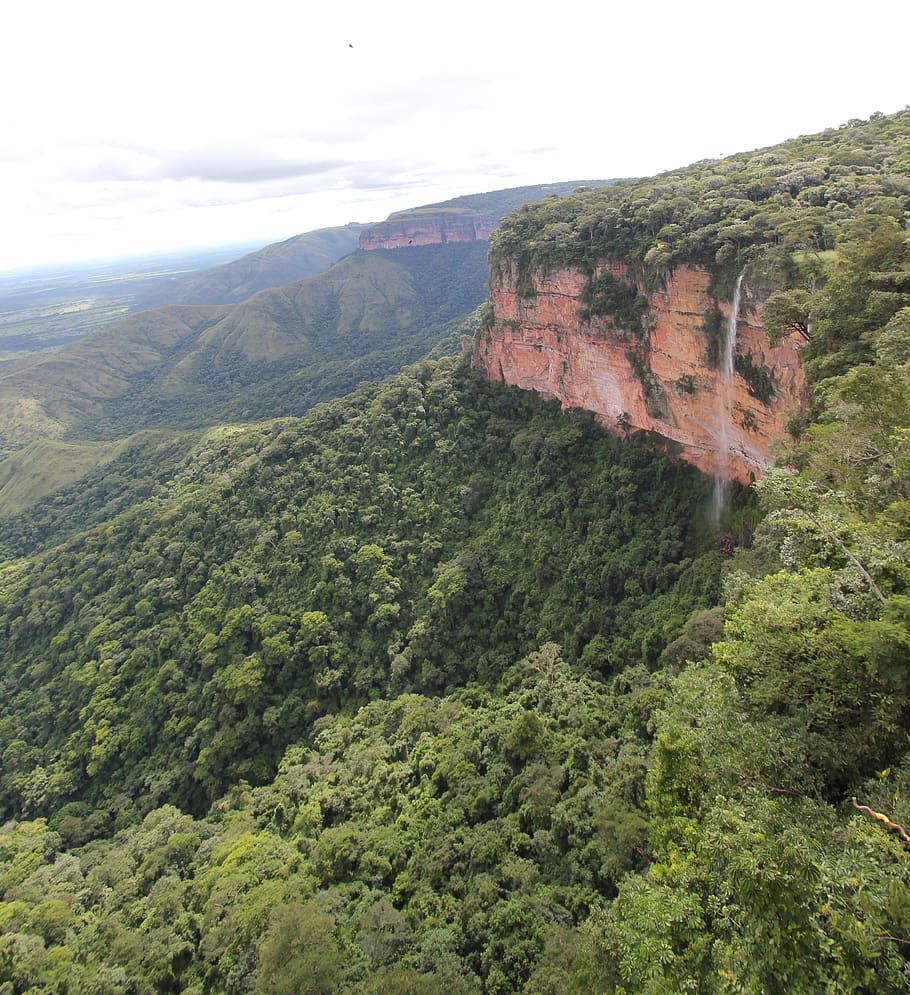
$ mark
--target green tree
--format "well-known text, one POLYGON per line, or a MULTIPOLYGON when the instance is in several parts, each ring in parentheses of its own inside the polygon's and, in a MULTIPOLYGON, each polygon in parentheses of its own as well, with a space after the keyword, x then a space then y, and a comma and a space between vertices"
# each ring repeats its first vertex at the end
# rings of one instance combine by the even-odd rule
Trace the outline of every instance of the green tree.
POLYGON ((339 991, 344 975, 344 961, 334 936, 334 924, 331 917, 312 902, 294 902, 277 906, 270 915, 267 927, 257 946, 259 963, 256 979, 256 990, 264 995, 326 995, 339 991))

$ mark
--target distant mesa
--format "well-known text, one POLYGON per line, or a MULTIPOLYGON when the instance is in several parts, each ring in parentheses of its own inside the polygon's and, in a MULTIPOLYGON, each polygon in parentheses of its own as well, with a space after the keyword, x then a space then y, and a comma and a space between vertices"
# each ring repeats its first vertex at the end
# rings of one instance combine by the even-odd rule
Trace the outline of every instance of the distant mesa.
POLYGON ((493 216, 464 209, 451 209, 430 211, 410 211, 391 216, 388 220, 370 226, 360 234, 359 248, 363 250, 394 249, 417 246, 487 241, 500 222, 493 216))

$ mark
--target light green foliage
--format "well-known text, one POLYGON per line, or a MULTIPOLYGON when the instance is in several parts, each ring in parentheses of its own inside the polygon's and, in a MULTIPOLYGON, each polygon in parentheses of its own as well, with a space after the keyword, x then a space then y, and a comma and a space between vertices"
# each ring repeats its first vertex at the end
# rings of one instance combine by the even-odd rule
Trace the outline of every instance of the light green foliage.
POLYGON ((814 789, 827 795, 857 781, 866 771, 886 766, 900 755, 901 745, 895 741, 895 729, 906 723, 910 706, 910 678, 898 661, 906 660, 910 645, 910 631, 886 619, 856 617, 855 605, 837 609, 839 591, 827 569, 816 569, 769 576, 749 587, 745 600, 728 613, 725 640, 717 646, 716 655, 738 680, 750 705, 780 717, 803 742, 812 767, 818 771, 813 780, 814 789))
POLYGON ((895 539, 908 534, 901 524, 904 509, 910 497, 908 490, 908 451, 910 427, 910 365, 881 361, 873 365, 858 366, 847 373, 823 382, 818 388, 818 396, 825 407, 820 423, 810 426, 796 449, 798 457, 812 477, 820 479, 840 496, 841 503, 854 519, 861 517, 891 520, 895 539))
POLYGON ((266 930, 258 945, 258 966, 256 991, 268 995, 296 995, 302 991, 317 995, 330 995, 338 990, 343 971, 342 955, 332 935, 334 926, 332 918, 312 903, 305 905, 294 903, 277 906, 272 910, 266 930))
MULTIPOLYGON (((590 921, 591 938, 618 983, 640 992, 698 991, 715 992, 789 990, 867 991, 867 986, 899 992, 907 979, 903 948, 910 924, 903 898, 910 880, 910 857, 897 839, 817 797, 815 769, 824 755, 810 726, 819 713, 804 686, 781 684, 790 714, 737 689, 735 681, 715 662, 683 674, 658 721, 654 768, 647 783, 652 819, 650 841, 655 859, 644 876, 628 878, 604 918, 590 921)), ((760 673, 772 662, 786 668, 786 658, 769 645, 763 661, 750 661, 760 673)), ((891 794, 887 806, 898 817, 907 807, 891 794)), ((747 645, 742 637, 732 642, 730 652, 747 645)), ((727 641, 717 646, 720 659, 727 657, 727 641)), ((742 625, 734 620, 731 631, 742 635, 742 625)), ((815 695, 826 696, 826 688, 819 682, 815 695)), ((766 631, 780 631, 772 617, 766 631)), ((863 714, 872 717, 868 702, 863 714)))
POLYGON ((779 290, 769 296, 762 309, 762 318, 771 344, 776 345, 782 337, 796 334, 805 342, 809 341, 812 324, 812 315, 814 304, 813 295, 801 287, 785 290, 779 290))
POLYGON ((837 264, 831 269, 822 289, 815 292, 812 301, 814 325, 804 359, 808 380, 815 382, 846 373, 858 364, 870 362, 874 357, 874 342, 900 311, 910 303, 910 249, 903 226, 891 218, 861 217, 841 232, 837 264))

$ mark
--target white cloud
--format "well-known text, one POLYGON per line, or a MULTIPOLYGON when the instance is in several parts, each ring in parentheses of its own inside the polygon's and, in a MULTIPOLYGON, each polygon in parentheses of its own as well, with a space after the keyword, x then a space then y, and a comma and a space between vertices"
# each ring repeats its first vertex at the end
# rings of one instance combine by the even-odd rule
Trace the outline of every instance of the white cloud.
MULTIPOLYGON (((632 5, 580 4, 540 9, 522 3, 469 0, 444 8, 410 0, 313 5, 264 0, 253 6, 233 0, 161 0, 143 7, 104 0, 47 0, 6 10, 0 64, 3 111, 0 133, 0 267, 52 259, 251 239, 271 240, 325 225, 380 218, 394 210, 469 192, 534 182, 645 174, 782 140, 873 113, 898 111, 910 98, 902 62, 857 39, 856 22, 819 3, 796 4, 775 0, 750 8, 710 1, 632 5)), ((868 0, 862 23, 887 25, 892 38, 906 35, 910 14, 882 0, 868 0)))

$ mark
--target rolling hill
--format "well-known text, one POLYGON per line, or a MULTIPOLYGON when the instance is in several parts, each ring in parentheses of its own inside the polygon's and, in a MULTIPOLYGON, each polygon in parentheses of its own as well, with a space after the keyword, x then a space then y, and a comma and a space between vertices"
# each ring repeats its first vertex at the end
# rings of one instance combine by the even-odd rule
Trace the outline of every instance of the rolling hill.
POLYGON ((302 412, 316 400, 354 386, 359 378, 386 376, 430 351, 445 336, 450 347, 457 342, 459 322, 483 301, 486 277, 486 243, 425 247, 394 252, 378 251, 350 255, 323 274, 277 289, 262 291, 237 306, 172 306, 141 312, 53 353, 5 367, 0 375, 0 443, 8 452, 41 438, 120 438, 142 428, 199 426, 225 420, 302 412), (341 377, 340 387, 325 386, 341 377))
POLYGON ((137 307, 144 309, 171 304, 224 304, 237 303, 264 289, 281 286, 321 273, 345 255, 357 248, 360 234, 368 225, 353 223, 347 225, 306 232, 247 254, 238 259, 195 273, 176 276, 155 285, 137 299, 137 307))

